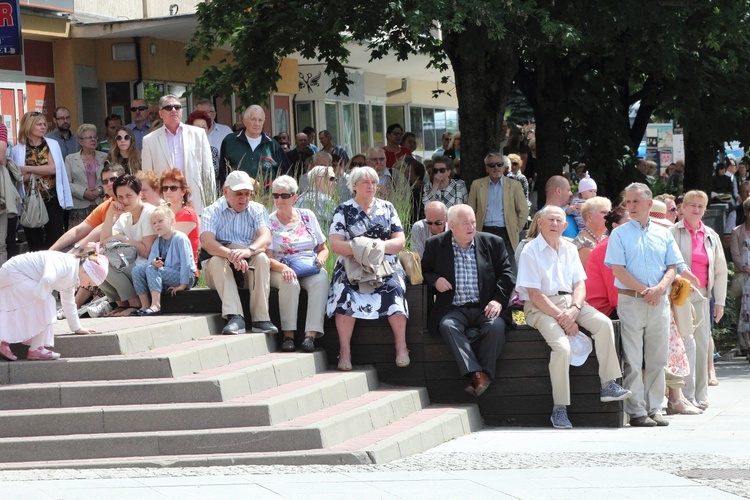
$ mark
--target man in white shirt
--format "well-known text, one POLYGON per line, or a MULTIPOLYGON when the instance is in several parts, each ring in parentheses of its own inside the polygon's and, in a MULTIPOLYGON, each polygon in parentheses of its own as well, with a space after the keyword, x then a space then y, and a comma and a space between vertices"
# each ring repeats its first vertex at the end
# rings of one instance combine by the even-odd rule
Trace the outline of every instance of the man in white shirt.
POLYGON ((527 324, 540 332, 552 350, 549 367, 553 396, 553 409, 551 420, 554 427, 564 429, 573 427, 567 416, 567 407, 570 403, 569 366, 572 358, 570 338, 579 333, 579 324, 591 332, 595 345, 601 383, 600 400, 604 402, 625 400, 633 394, 614 381, 622 376, 614 344, 614 334, 611 320, 585 302, 585 283, 586 275, 574 246, 561 238, 567 224, 564 211, 557 206, 547 205, 537 218, 541 234, 526 245, 521 255, 516 287, 521 299, 525 301, 524 311, 527 324))
POLYGON ((232 129, 225 125, 216 122, 216 110, 210 99, 203 98, 196 101, 194 109, 198 111, 205 111, 211 119, 211 127, 207 132, 208 138, 210 145, 218 151, 220 150, 223 139, 228 135, 232 135, 232 129))

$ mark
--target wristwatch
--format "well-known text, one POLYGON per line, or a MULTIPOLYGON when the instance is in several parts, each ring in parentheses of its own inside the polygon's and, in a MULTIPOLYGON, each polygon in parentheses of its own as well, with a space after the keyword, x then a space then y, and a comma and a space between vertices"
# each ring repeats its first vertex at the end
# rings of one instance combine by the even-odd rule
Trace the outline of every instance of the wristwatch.
POLYGON ((257 248, 251 245, 247 248, 253 253, 251 254, 255 254, 257 252, 257 248))
POLYGON ((581 311, 582 307, 583 306, 578 305, 578 304, 574 302, 573 301, 572 306, 576 308, 580 311, 581 311))

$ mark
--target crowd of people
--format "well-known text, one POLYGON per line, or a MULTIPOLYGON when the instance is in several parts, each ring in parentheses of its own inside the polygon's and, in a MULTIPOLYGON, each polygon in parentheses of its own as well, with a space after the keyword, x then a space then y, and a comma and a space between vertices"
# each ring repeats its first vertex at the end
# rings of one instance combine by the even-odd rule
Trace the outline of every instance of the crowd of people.
MULTIPOLYGON (((523 309, 525 322, 539 331, 551 348, 552 425, 571 429, 569 365, 582 363, 595 347, 603 401, 623 401, 632 426, 665 426, 664 397, 668 414, 698 414, 708 407, 708 386, 713 385, 711 327, 721 319, 729 287, 722 238, 702 222, 710 197, 702 191, 688 191, 680 201, 666 195, 655 199, 646 183, 632 183, 616 201, 598 196, 596 181, 581 171, 575 195, 566 176, 552 176, 544 186, 547 204, 530 217, 534 154, 527 141, 509 133, 503 152, 489 152, 484 159, 486 175, 468 186, 460 177, 460 133, 442 135, 441 147, 425 160, 415 157, 416 137, 395 123, 387 128, 387 144, 350 157, 326 129, 317 135, 321 148, 314 147, 315 129, 309 128, 296 135, 293 147, 285 133, 273 138, 264 133, 265 112, 259 105, 247 108, 239 132, 217 124, 211 101, 200 100, 184 124, 180 99, 167 94, 152 113, 145 101, 134 100, 128 127, 116 114, 105 118, 106 140, 99 142, 95 125, 83 124, 78 129, 76 151, 64 129, 71 119, 65 107, 56 109, 57 134, 66 146, 66 157, 57 139, 46 134, 46 119, 40 113, 27 113, 21 120, 17 144, 11 150, 18 177, 3 173, 13 189, 3 191, 6 206, 0 226, 10 232, 10 217, 33 181, 43 193, 49 221, 40 228, 24 228, 31 253, 13 257, 0 271, 0 320, 17 327, 0 332, 0 355, 13 361, 12 342, 30 345, 29 359, 56 359, 52 326, 57 312, 50 291, 59 290, 63 315, 75 333, 86 334, 75 311, 93 296, 113 305, 108 316, 148 316, 161 314, 162 293, 175 294, 194 287, 200 278, 221 297, 224 334, 280 333, 280 350, 313 352, 327 316, 334 319, 339 342, 338 370, 352 370, 351 341, 357 320, 387 318, 394 337, 396 367, 410 366, 407 338, 406 273, 398 257, 408 244, 420 258, 424 279, 435 295, 427 327, 444 338, 467 382, 466 392, 479 397, 491 386, 513 309, 523 309), (296 345, 300 292, 308 293, 303 341, 296 345), (269 313, 270 287, 278 289, 281 325, 272 324, 269 313), (408 195, 407 221, 388 197, 400 188, 408 195), (671 300, 669 291, 677 281, 692 290, 683 304, 671 300), (246 324, 239 292, 242 287, 250 290, 250 324, 246 324), (620 319, 623 371, 615 347, 613 319, 620 319), (21 319, 33 311, 39 321, 26 326, 21 319), (332 268, 325 265, 331 252, 337 256, 332 268), (151 130, 157 115, 161 125, 151 130)), ((749 199, 733 211, 735 227, 723 236, 738 271, 730 293, 740 298, 741 343, 750 341, 750 288, 749 199)), ((750 182, 739 182, 737 197, 749 198, 750 182)))

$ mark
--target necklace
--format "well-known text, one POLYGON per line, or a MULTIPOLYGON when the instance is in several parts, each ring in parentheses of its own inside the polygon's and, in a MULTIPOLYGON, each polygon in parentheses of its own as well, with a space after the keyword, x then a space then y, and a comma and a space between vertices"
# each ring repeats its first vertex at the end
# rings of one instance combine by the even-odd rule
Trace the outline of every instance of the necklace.
POLYGON ((585 227, 586 232, 592 237, 597 244, 601 241, 601 238, 599 238, 587 227, 585 227))

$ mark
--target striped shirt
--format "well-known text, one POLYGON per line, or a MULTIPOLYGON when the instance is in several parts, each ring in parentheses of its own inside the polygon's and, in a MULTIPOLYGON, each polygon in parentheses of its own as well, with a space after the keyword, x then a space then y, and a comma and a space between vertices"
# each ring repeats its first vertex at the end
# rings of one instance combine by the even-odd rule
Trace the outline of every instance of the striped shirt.
POLYGON ((261 204, 250 201, 248 207, 240 213, 228 206, 226 198, 222 197, 204 210, 201 222, 202 232, 212 232, 218 241, 227 241, 238 244, 248 246, 256 239, 256 231, 261 227, 269 227, 269 217, 267 212, 261 204))
POLYGON ((455 283, 454 288, 455 292, 452 304, 458 306, 470 303, 480 303, 478 279, 477 274, 477 264, 475 252, 475 244, 473 240, 468 248, 464 250, 452 239, 452 245, 454 257, 455 271, 455 283))

